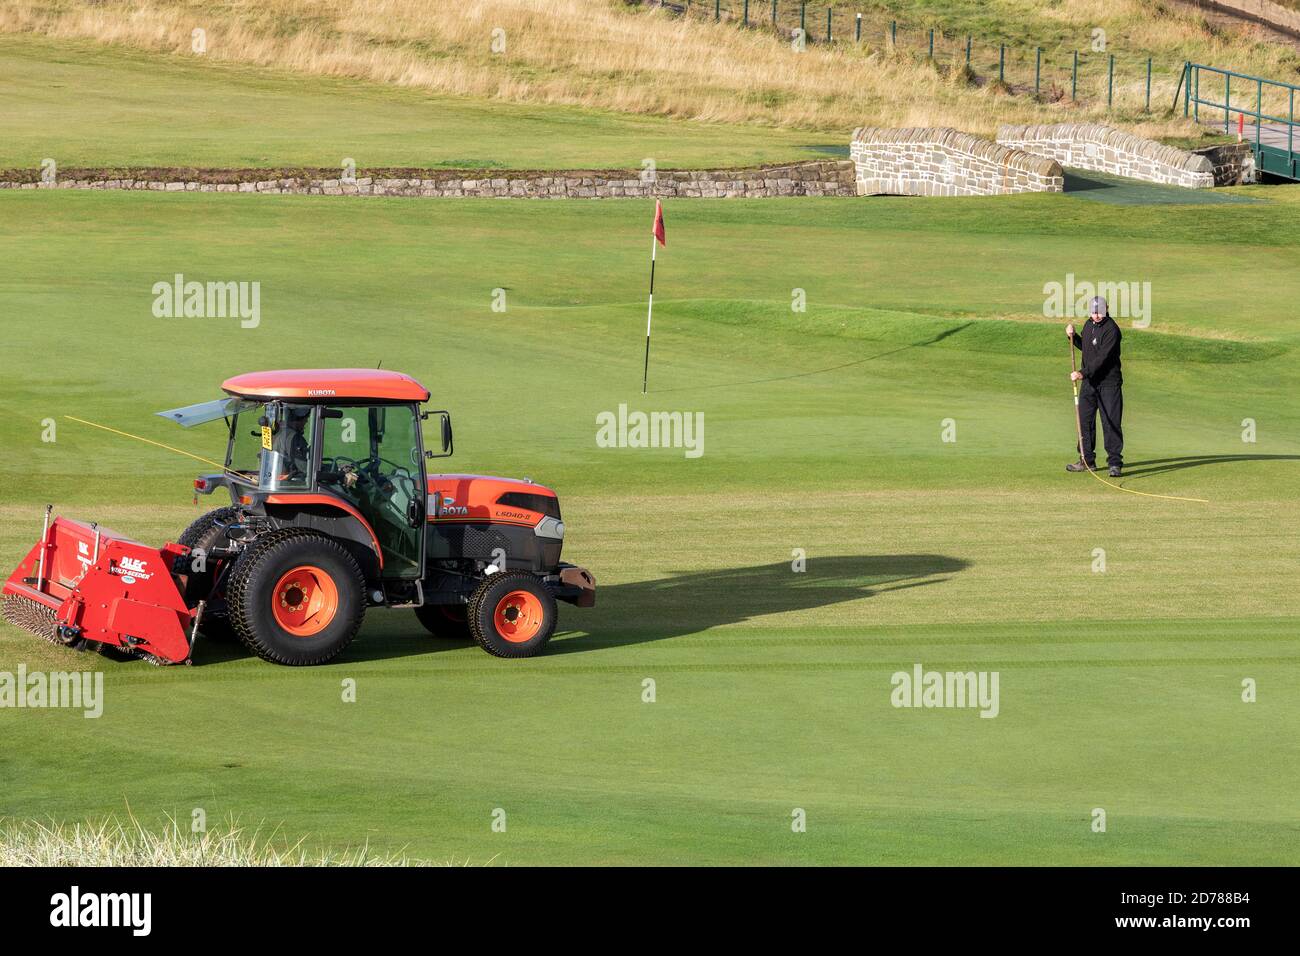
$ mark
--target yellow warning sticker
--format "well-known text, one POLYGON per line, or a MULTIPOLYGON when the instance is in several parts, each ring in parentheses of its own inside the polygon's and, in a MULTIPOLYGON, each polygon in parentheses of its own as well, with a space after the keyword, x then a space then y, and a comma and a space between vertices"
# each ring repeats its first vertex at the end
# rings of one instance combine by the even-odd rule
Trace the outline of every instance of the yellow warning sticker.
POLYGON ((261 440, 262 448, 266 450, 272 450, 272 430, 270 426, 264 426, 261 427, 261 440))

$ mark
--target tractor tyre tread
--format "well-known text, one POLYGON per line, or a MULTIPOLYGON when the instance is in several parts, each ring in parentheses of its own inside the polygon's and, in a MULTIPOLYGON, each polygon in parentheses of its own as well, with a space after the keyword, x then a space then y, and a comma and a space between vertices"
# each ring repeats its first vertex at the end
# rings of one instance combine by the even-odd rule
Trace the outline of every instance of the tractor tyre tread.
POLYGON ((231 570, 227 585, 228 605, 232 630, 252 653, 270 662, 293 666, 308 666, 326 663, 344 651, 356 636, 364 619, 365 605, 365 581, 359 565, 349 549, 327 535, 301 528, 286 528, 266 533, 240 554, 231 570), (351 589, 354 596, 354 610, 342 629, 328 644, 315 653, 291 654, 264 635, 265 627, 259 627, 259 616, 265 616, 266 611, 252 606, 256 598, 248 593, 267 567, 304 546, 317 549, 318 553, 312 560, 333 556, 338 560, 343 575, 351 580, 336 581, 341 595, 351 589))
POLYGON ((556 602, 552 593, 532 572, 519 570, 498 572, 484 579, 474 591, 467 606, 467 615, 470 633, 481 648, 494 656, 505 658, 527 658, 540 653, 553 635, 558 617, 556 602), (511 589, 528 589, 542 600, 547 623, 539 636, 525 643, 513 644, 501 638, 484 614, 491 614, 494 608, 485 608, 485 601, 498 601, 511 589))
MULTIPOLYGON (((190 548, 211 548, 221 534, 218 525, 224 525, 238 518, 240 510, 232 506, 225 506, 207 512, 197 518, 181 533, 177 543, 190 548)), ((231 640, 233 636, 226 611, 209 610, 204 613, 200 629, 205 638, 217 640, 231 640)), ((215 571, 194 572, 190 571, 185 598, 191 606, 208 597, 212 589, 215 571)))

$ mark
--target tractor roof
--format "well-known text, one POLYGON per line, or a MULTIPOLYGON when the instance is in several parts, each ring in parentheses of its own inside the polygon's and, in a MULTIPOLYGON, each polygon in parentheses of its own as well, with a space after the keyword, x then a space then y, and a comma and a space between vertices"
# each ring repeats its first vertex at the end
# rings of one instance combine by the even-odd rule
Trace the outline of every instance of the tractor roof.
POLYGON ((379 369, 291 369, 247 373, 230 378, 222 383, 222 389, 232 395, 257 399, 304 399, 308 400, 351 399, 386 401, 427 401, 431 393, 417 381, 402 373, 379 369))

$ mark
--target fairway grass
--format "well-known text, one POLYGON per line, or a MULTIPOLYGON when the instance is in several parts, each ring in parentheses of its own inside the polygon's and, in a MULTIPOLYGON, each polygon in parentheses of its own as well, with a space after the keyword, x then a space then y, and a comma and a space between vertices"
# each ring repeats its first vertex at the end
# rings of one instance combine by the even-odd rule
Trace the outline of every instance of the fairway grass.
POLYGON ((83 166, 243 167, 340 166, 350 157, 358 167, 557 168, 640 168, 646 158, 662 169, 744 165, 826 158, 827 143, 846 148, 852 129, 830 134, 767 129, 733 124, 674 121, 664 118, 552 105, 499 103, 358 80, 314 76, 176 56, 170 57, 92 43, 0 34, 0 84, 11 96, 0 126, 0 168, 37 168, 47 156, 63 168, 83 166))
POLYGON ((418 376, 456 421, 455 470, 528 476, 558 489, 568 530, 564 556, 596 573, 598 607, 561 610, 560 631, 544 657, 511 662, 422 634, 409 611, 371 611, 355 645, 326 668, 276 668, 219 643, 200 643, 193 667, 160 669, 70 653, 0 624, 0 669, 103 669, 105 713, 0 709, 3 817, 73 822, 129 810, 147 824, 204 810, 208 818, 265 821, 314 849, 366 846, 378 854, 511 865, 596 863, 1293 864, 1299 856, 1300 600, 1293 585, 1300 544, 1295 199, 1283 189, 1238 191, 1258 202, 1201 206, 1108 206, 1061 194, 987 199, 695 201, 667 205, 668 246, 659 253, 649 395, 640 395, 650 203, 502 202, 56 192, 0 195, 0 311, 7 316, 0 429, 0 570, 6 574, 37 538, 44 502, 155 544, 173 538, 210 500, 189 500, 195 462, 64 420, 73 414, 207 456, 221 453, 220 427, 180 431, 151 412, 216 396, 222 378, 255 368, 383 364, 418 376), (1208 499, 1205 505, 1134 497, 1065 471, 1074 430, 1063 322, 1042 317, 1045 282, 1083 279, 1152 283, 1152 328, 1125 330, 1127 488, 1208 499), (236 319, 154 319, 151 286, 179 271, 189 279, 261 282, 261 325, 241 330, 236 319), (925 669, 1000 673, 1000 713, 891 707, 891 675, 925 669), (704 413, 704 452, 596 447, 596 414, 628 408, 704 413), (795 808, 807 811, 807 833, 790 830, 795 808))

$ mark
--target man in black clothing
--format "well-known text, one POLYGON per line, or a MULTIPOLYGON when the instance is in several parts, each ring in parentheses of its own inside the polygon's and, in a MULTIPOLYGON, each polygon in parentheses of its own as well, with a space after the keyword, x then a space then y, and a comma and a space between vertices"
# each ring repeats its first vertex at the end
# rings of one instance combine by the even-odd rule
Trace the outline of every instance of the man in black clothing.
POLYGON ((1095 420, 1099 410, 1110 477, 1120 477, 1122 469, 1123 436, 1121 424, 1123 407, 1121 363, 1121 331, 1109 314, 1105 298, 1096 295, 1090 302, 1090 317, 1078 334, 1072 324, 1067 325, 1066 335, 1082 352, 1081 371, 1072 372, 1071 379, 1080 382, 1079 411, 1082 445, 1079 449, 1080 459, 1066 466, 1067 471, 1078 472, 1095 469, 1095 420))

